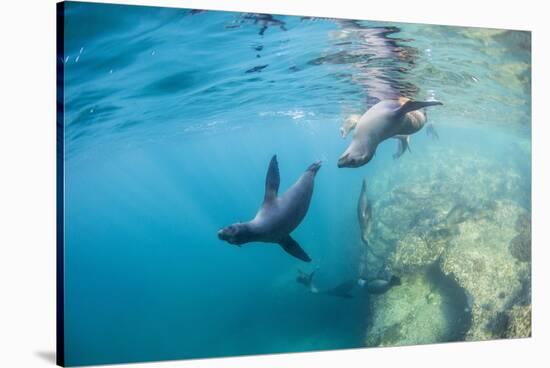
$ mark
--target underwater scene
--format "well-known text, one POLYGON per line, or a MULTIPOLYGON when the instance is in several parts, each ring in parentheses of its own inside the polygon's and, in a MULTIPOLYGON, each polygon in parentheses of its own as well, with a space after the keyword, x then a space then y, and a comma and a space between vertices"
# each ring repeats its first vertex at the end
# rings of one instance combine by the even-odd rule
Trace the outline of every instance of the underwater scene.
POLYGON ((531 32, 373 21, 70 2, 62 4, 63 54, 56 55, 62 70, 63 114, 58 124, 62 133, 63 197, 63 365, 84 365, 470 341, 531 337, 531 32))

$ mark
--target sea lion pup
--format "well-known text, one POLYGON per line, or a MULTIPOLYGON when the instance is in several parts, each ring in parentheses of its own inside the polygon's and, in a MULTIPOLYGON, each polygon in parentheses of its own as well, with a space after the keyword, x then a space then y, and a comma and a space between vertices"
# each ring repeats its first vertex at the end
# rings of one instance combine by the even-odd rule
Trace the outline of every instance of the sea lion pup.
POLYGON ((321 165, 320 161, 314 162, 286 193, 282 196, 278 197, 280 178, 276 154, 270 162, 266 177, 264 201, 256 215, 251 221, 243 223, 239 222, 219 230, 217 235, 220 239, 239 246, 246 243, 253 242, 278 243, 289 254, 305 262, 311 262, 310 258, 290 234, 302 221, 308 210, 314 187, 314 178, 321 165))
POLYGON ((310 273, 307 273, 300 270, 298 270, 298 275, 296 278, 296 282, 304 285, 310 292, 314 293, 318 293, 318 289, 313 285, 313 279, 315 272, 316 274, 317 269, 316 269, 310 273))
POLYGON ((401 285, 401 281, 399 277, 392 275, 390 280, 382 279, 377 279, 367 280, 360 278, 358 281, 359 286, 364 287, 369 294, 382 294, 386 292, 390 289, 395 286, 401 285))
POLYGON ((373 157, 379 143, 396 135, 410 135, 415 133, 423 127, 426 119, 421 119, 419 114, 406 115, 409 113, 429 106, 442 105, 440 101, 416 101, 405 98, 400 98, 397 100, 384 100, 379 102, 370 108, 359 120, 356 126, 351 143, 338 160, 338 167, 342 168, 345 167, 354 168, 362 166, 368 163, 373 157))

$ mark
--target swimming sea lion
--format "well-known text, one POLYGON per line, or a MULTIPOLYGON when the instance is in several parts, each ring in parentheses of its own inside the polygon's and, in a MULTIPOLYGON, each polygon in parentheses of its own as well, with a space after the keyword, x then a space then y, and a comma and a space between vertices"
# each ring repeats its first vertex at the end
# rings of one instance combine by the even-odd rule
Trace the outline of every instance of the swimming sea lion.
POLYGON ((410 152, 410 136, 408 135, 396 135, 392 137, 398 140, 398 147, 397 152, 393 154, 393 159, 397 159, 403 155, 407 150, 410 152))
POLYGON ((256 215, 251 221, 243 223, 236 223, 217 231, 220 239, 239 246, 246 243, 253 242, 277 243, 289 254, 305 262, 311 262, 310 258, 290 234, 302 221, 308 210, 314 187, 314 178, 321 165, 320 161, 314 162, 287 192, 281 197, 277 196, 280 182, 280 178, 276 154, 270 162, 266 177, 264 201, 256 215))
POLYGON ((383 100, 373 106, 362 116, 358 122, 354 132, 351 144, 341 156, 338 161, 338 168, 347 167, 354 168, 362 166, 369 162, 373 157, 379 143, 396 135, 407 135, 414 134, 424 126, 425 119, 420 118, 420 114, 415 114, 407 115, 407 113, 415 111, 425 107, 443 104, 438 101, 415 101, 405 98, 401 98, 397 100, 383 100))
POLYGON ((434 124, 427 124, 426 127, 426 133, 427 135, 432 137, 432 139, 439 139, 439 135, 435 128, 434 124))
POLYGON ((313 285, 313 279, 315 272, 316 274, 317 269, 309 273, 307 273, 300 270, 298 270, 298 275, 296 278, 296 282, 304 285, 310 292, 314 293, 318 293, 318 289, 313 285))
POLYGON ((366 179, 363 179, 362 186, 357 206, 357 212, 358 220, 360 227, 361 235, 361 239, 366 246, 369 246, 368 238, 368 234, 371 230, 372 226, 371 217, 372 208, 370 203, 367 197, 367 186, 366 179))
POLYGON ((351 292, 355 287, 357 284, 356 280, 348 280, 339 284, 335 287, 321 292, 319 293, 326 294, 332 296, 344 298, 353 298, 353 294, 351 292))
POLYGON ((360 234, 361 240, 366 250, 370 252, 373 256, 379 259, 383 259, 384 257, 373 250, 370 242, 368 238, 372 230, 373 223, 372 222, 372 206, 367 196, 367 186, 366 179, 363 179, 362 186, 357 206, 357 212, 358 220, 360 228, 360 234))
POLYGON ((401 285, 401 281, 399 277, 393 275, 390 280, 382 279, 374 279, 368 281, 364 279, 359 279, 358 282, 359 286, 365 287, 369 294, 382 294, 384 293, 394 286, 401 285))

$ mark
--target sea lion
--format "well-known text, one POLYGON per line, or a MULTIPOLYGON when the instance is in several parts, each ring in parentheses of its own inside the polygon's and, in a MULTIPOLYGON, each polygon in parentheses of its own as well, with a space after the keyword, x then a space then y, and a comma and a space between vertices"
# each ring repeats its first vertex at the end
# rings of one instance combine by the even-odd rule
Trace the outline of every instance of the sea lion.
POLYGON ((286 193, 282 197, 277 197, 280 181, 280 177, 276 154, 270 161, 266 177, 264 201, 256 215, 251 221, 243 223, 239 222, 219 230, 217 235, 220 239, 239 246, 246 243, 253 242, 278 243, 289 254, 305 262, 310 262, 311 259, 290 234, 302 221, 308 210, 314 187, 314 178, 321 165, 320 161, 314 162, 286 193))
POLYGON ((357 206, 357 212, 358 220, 360 228, 360 233, 361 240, 366 250, 370 252, 373 256, 379 259, 383 259, 384 257, 373 250, 370 242, 368 238, 372 230, 373 223, 372 222, 372 206, 367 196, 367 186, 366 179, 363 179, 362 186, 357 206))
POLYGON ((392 275, 390 280, 382 279, 374 279, 370 280, 360 279, 358 281, 359 286, 366 288, 367 292, 370 294, 383 294, 394 286, 401 285, 401 281, 399 277, 392 275))
POLYGON ((398 147, 397 151, 393 155, 393 159, 397 159, 403 155, 407 150, 411 153, 410 146, 410 136, 408 135, 396 135, 391 138, 394 138, 398 140, 398 147))
POLYGON ((355 287, 357 284, 356 280, 348 280, 339 284, 335 287, 324 291, 321 291, 320 293, 332 296, 344 298, 353 298, 353 294, 351 292, 355 287))
POLYGON ((318 289, 313 285, 313 279, 315 272, 316 274, 317 269, 309 273, 307 273, 300 270, 298 270, 298 275, 296 278, 296 282, 304 285, 310 292, 314 293, 318 293, 318 289))
POLYGON ((418 114, 406 115, 409 113, 425 107, 443 104, 438 101, 415 101, 405 98, 400 98, 397 100, 383 100, 373 106, 362 116, 358 122, 353 135, 352 142, 338 160, 338 167, 342 168, 347 167, 354 168, 362 166, 368 163, 374 155, 378 144, 383 141, 396 135, 407 135, 414 134, 423 127, 425 120, 420 118, 418 114))
POLYGON ((366 246, 369 246, 368 237, 368 233, 371 231, 372 225, 371 219, 372 207, 367 197, 367 186, 366 179, 363 179, 362 186, 357 206, 357 212, 358 220, 360 227, 361 235, 361 239, 366 246))
POLYGON ((428 124, 426 124, 426 134, 431 137, 433 138, 431 139, 437 140, 439 139, 439 135, 435 128, 434 124, 432 123, 428 124))

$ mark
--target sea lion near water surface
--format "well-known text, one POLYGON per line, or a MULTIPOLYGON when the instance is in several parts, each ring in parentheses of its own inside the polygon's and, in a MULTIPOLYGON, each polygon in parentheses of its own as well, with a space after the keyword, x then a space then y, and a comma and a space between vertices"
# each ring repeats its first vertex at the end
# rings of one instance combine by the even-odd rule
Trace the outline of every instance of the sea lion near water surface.
POLYGON ((279 197, 278 192, 280 181, 279 169, 276 154, 270 161, 266 177, 264 200, 256 215, 251 221, 235 223, 219 230, 217 235, 220 239, 239 246, 246 243, 255 242, 274 243, 278 244, 289 254, 305 262, 310 262, 311 258, 289 234, 301 223, 307 213, 313 192, 315 175, 321 166, 321 162, 317 161, 308 167, 304 174, 289 188, 285 194, 279 197))
POLYGON ((368 163, 374 155, 379 144, 386 139, 399 135, 410 135, 416 133, 423 127, 426 122, 425 114, 418 110, 429 106, 442 105, 440 101, 415 101, 403 97, 396 100, 384 100, 379 102, 370 108, 357 122, 351 143, 338 160, 338 167, 343 168, 345 167, 354 168, 362 166, 368 163))

